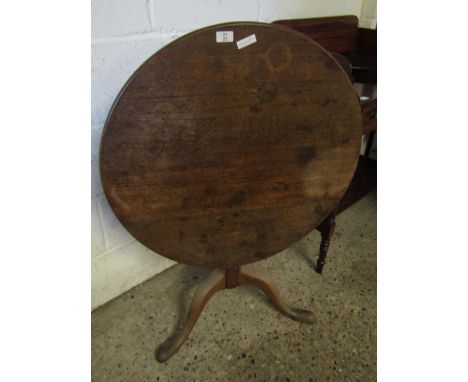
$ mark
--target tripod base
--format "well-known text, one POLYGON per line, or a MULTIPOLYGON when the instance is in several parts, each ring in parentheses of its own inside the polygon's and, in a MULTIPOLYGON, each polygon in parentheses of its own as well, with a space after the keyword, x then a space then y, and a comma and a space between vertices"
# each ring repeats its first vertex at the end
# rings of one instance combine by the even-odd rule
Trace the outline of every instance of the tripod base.
POLYGON ((204 307, 213 294, 220 290, 227 288, 233 288, 239 285, 253 285, 257 287, 261 290, 268 296, 279 311, 296 321, 311 324, 316 322, 315 315, 310 311, 288 307, 280 297, 279 293, 273 281, 270 277, 257 272, 251 271, 244 268, 235 268, 227 270, 216 269, 204 280, 198 288, 192 300, 186 322, 181 330, 169 344, 160 345, 156 357, 159 362, 166 362, 171 356, 175 354, 188 337, 204 307))

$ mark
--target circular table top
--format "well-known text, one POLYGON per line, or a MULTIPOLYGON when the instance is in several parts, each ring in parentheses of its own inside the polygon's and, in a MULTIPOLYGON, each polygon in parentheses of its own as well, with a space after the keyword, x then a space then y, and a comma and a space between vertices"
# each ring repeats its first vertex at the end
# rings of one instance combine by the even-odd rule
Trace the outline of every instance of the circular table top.
POLYGON ((276 25, 243 22, 218 25, 195 31, 170 43, 147 60, 128 81, 115 102, 102 135, 100 154, 100 173, 105 194, 118 219, 135 238, 155 252, 179 262, 208 267, 233 267, 263 259, 289 247, 316 227, 336 206, 348 187, 359 157, 362 124, 358 101, 349 79, 334 59, 313 41, 297 32, 276 25), (216 31, 234 31, 234 42, 216 43, 216 31), (239 49, 235 42, 254 34, 257 42, 239 49))

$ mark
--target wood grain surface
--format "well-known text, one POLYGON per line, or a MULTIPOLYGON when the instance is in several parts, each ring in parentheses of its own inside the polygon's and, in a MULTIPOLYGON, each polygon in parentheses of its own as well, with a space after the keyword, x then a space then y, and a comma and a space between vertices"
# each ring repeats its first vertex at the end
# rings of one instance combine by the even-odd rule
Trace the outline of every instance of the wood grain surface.
POLYGON ((346 74, 330 55, 306 36, 280 26, 260 23, 243 22, 218 25, 193 32, 167 45, 147 60, 126 83, 109 114, 101 141, 100 172, 105 195, 119 220, 136 239, 155 252, 179 262, 201 266, 229 268, 263 259, 289 247, 317 226, 336 206, 348 187, 359 157, 362 123, 358 100, 346 74), (216 43, 215 33, 221 30, 233 31, 235 42, 254 33, 258 42, 239 50, 236 43, 216 43))

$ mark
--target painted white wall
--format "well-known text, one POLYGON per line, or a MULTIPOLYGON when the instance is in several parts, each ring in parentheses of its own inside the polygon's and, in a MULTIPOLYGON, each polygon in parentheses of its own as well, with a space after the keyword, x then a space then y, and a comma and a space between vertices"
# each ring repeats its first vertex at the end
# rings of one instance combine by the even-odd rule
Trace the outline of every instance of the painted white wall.
POLYGON ((363 9, 366 13, 366 25, 371 25, 375 12, 375 0, 92 0, 92 113, 91 117, 92 137, 92 188, 91 192, 92 224, 92 309, 97 307, 174 264, 174 262, 152 252, 137 242, 120 224, 111 210, 103 194, 98 171, 98 153, 100 138, 104 122, 111 106, 120 89, 133 72, 150 56, 170 41, 192 30, 218 23, 230 21, 256 21, 269 22, 280 19, 329 16, 352 14, 360 16, 363 9))
POLYGON ((363 28, 375 29, 377 26, 377 0, 364 0, 362 4, 360 19, 359 25, 363 28))

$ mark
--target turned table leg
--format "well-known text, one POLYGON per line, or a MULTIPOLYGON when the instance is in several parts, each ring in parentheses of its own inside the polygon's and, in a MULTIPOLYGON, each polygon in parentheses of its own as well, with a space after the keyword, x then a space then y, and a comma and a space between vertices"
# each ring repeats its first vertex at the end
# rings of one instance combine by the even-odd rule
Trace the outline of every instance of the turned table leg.
POLYGON ((321 240, 319 256, 316 269, 318 273, 322 273, 329 246, 330 241, 333 235, 335 227, 335 218, 332 216, 330 216, 320 225, 319 230, 321 233, 321 240))

